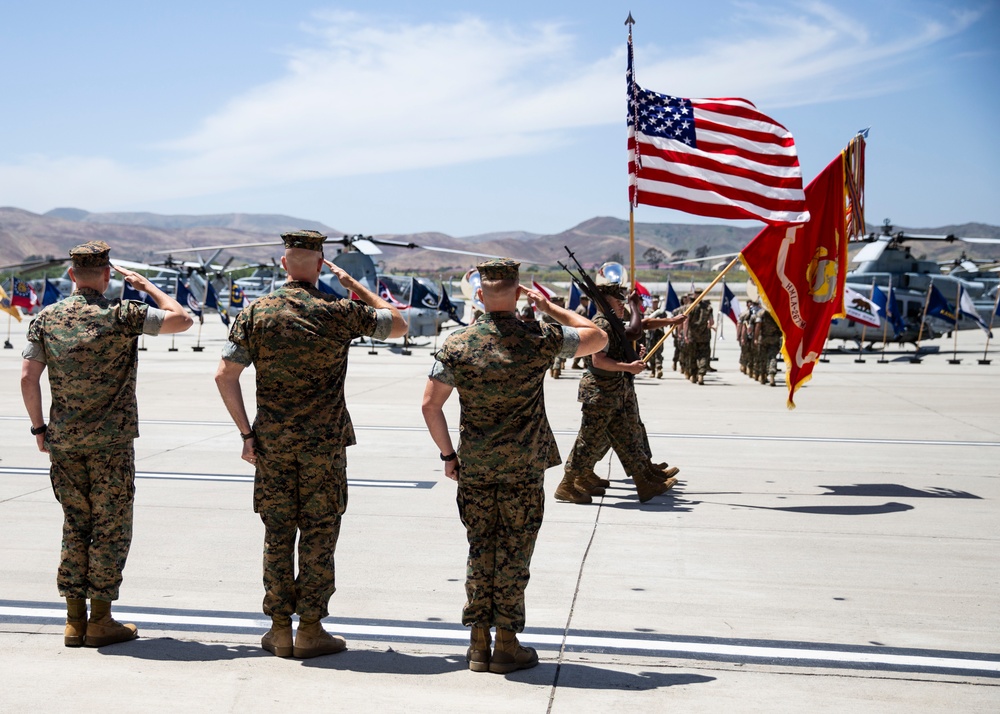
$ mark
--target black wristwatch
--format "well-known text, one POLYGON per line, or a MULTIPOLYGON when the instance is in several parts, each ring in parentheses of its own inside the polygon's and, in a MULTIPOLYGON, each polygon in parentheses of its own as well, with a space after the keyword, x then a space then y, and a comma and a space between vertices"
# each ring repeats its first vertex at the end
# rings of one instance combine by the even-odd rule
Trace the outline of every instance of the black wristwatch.
POLYGON ((440 454, 440 459, 445 462, 449 462, 457 459, 457 452, 453 452, 448 455, 440 454))
POLYGON ((247 433, 240 433, 241 438, 244 442, 252 438, 256 438, 256 432, 252 429, 247 433))
POLYGON ((43 424, 39 427, 31 427, 29 432, 33 435, 37 435, 45 433, 47 430, 47 424, 43 424))

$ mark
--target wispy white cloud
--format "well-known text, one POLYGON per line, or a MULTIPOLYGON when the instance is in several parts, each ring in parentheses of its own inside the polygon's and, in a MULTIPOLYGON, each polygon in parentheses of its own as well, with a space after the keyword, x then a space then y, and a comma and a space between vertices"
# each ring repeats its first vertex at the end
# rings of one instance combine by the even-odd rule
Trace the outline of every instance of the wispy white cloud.
MULTIPOLYGON (((135 166, 99 157, 28 157, 0 167, 0 191, 6 202, 27 207, 47 207, 57 203, 101 207, 215 194, 284 183, 447 165, 543 152, 571 141, 574 128, 621 124, 624 111, 624 46, 592 61, 581 60, 578 39, 561 24, 494 25, 472 16, 447 23, 400 24, 359 14, 317 14, 303 29, 309 46, 288 51, 284 76, 229 100, 188 135, 166 140, 154 147, 158 162, 135 166)), ((639 83, 658 91, 691 96, 741 95, 768 107, 816 103, 881 93, 906 80, 901 68, 922 50, 969 27, 979 17, 972 11, 926 20, 891 37, 878 37, 828 3, 812 2, 787 7, 780 13, 748 3, 737 6, 737 34, 709 41, 680 58, 649 43, 636 46, 639 83), (894 67, 891 81, 884 70, 894 67)))

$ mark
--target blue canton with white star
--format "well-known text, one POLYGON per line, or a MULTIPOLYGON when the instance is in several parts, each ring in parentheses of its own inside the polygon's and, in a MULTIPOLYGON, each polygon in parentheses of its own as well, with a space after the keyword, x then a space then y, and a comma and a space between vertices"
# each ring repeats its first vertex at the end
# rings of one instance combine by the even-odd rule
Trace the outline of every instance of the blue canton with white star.
POLYGON ((628 126, 633 126, 633 120, 638 123, 638 131, 648 136, 655 136, 680 141, 691 147, 696 148, 696 135, 692 103, 687 99, 661 94, 635 86, 635 107, 633 103, 633 97, 629 97, 628 105, 629 115, 627 120, 628 126))

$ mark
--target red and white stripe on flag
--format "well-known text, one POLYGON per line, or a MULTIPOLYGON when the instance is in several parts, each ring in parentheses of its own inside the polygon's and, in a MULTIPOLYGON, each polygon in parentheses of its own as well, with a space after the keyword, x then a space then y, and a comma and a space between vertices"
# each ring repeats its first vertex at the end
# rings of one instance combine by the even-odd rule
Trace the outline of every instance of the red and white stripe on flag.
POLYGON ((535 290, 539 292, 547 298, 545 299, 551 300, 556 297, 556 293, 554 291, 535 281, 532 281, 532 285, 535 290))
POLYGON ((684 99, 660 94, 636 87, 635 122, 630 119, 628 129, 628 151, 631 199, 634 205, 642 204, 674 209, 694 214, 725 219, 756 219, 772 225, 801 223, 809 220, 798 159, 793 137, 785 127, 759 112, 751 102, 740 98, 684 99))

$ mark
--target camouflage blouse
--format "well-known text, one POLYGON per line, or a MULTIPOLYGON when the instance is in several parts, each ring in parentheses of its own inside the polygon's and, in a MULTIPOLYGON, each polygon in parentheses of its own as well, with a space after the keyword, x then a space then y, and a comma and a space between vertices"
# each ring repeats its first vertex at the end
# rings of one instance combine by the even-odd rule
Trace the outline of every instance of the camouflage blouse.
POLYGON ((30 324, 23 357, 47 364, 52 400, 46 444, 58 449, 96 448, 129 441, 138 437, 138 421, 135 391, 137 370, 137 341, 140 334, 158 334, 163 318, 163 312, 138 301, 110 301, 94 289, 81 288, 69 297, 43 309, 30 324))
POLYGON ((461 480, 467 483, 507 483, 540 477, 544 470, 562 462, 545 413, 543 382, 555 356, 573 356, 579 344, 579 333, 573 328, 533 321, 522 322, 511 312, 487 312, 472 324, 453 333, 439 350, 430 376, 458 390, 461 405, 459 454, 461 462, 461 480))
MULTIPOLYGON (((587 369, 581 378, 578 390, 578 401, 585 404, 620 407, 631 384, 631 375, 625 372, 607 372, 594 367, 592 358, 588 357, 585 362, 587 369)), ((624 347, 615 334, 607 317, 599 312, 593 319, 594 324, 608 335, 608 342, 604 352, 608 358, 622 363, 625 359, 624 347)))
POLYGON ((291 281, 277 290, 254 301, 240 313, 233 324, 222 358, 246 366, 255 365, 257 414, 253 425, 257 435, 257 448, 285 450, 295 448, 314 450, 331 450, 356 443, 353 427, 345 402, 344 391, 350 341, 361 336, 387 337, 391 327, 392 313, 320 292, 311 283, 291 281))
POLYGON ((705 299, 698 303, 689 315, 688 326, 688 335, 690 340, 694 342, 700 342, 709 341, 711 336, 711 329, 710 324, 713 317, 713 309, 710 303, 705 299))

